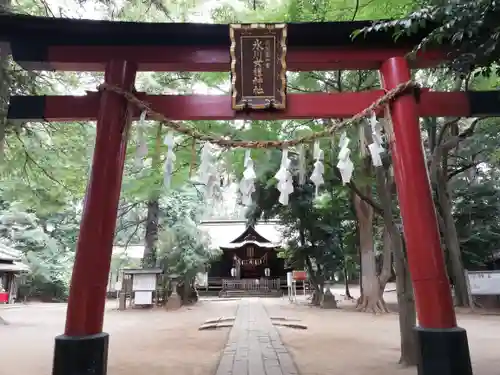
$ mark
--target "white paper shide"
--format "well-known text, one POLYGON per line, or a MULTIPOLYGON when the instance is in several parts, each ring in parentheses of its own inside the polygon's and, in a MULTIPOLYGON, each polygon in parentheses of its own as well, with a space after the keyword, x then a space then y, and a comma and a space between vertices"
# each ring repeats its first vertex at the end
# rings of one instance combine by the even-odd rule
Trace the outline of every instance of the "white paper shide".
POLYGON ((375 112, 373 112, 370 121, 371 128, 372 134, 372 143, 368 147, 371 156, 372 162, 375 167, 379 167, 383 166, 382 160, 380 155, 385 152, 383 145, 383 139, 381 134, 382 128, 381 123, 377 120, 375 112))
POLYGON ((205 185, 205 198, 211 198, 213 194, 214 186, 217 180, 217 169, 215 163, 215 158, 213 152, 213 146, 209 142, 205 142, 202 148, 201 153, 200 163, 197 175, 199 182, 205 185))
POLYGON ((279 201, 282 205, 287 205, 289 201, 289 195, 294 192, 293 184, 292 175, 290 171, 291 161, 288 157, 288 149, 282 149, 282 158, 280 167, 278 171, 274 177, 278 180, 277 184, 277 188, 280 192, 279 201))
POLYGON ((255 190, 255 181, 256 177, 253 160, 251 159, 250 150, 246 150, 244 162, 244 167, 245 169, 243 173, 243 178, 241 179, 239 188, 241 193, 241 200, 243 205, 248 206, 252 205, 252 195, 255 190))
POLYGON ((137 145, 134 165, 137 167, 143 167, 143 159, 148 156, 148 151, 146 135, 146 126, 145 121, 147 113, 146 111, 143 111, 140 116, 139 122, 137 128, 137 145))
POLYGON ((313 171, 309 179, 314 183, 315 187, 315 194, 317 197, 319 190, 320 186, 324 184, 324 163, 323 165, 324 153, 320 148, 319 141, 316 141, 314 145, 314 156, 315 162, 313 171))
POLYGON ((169 131, 164 139, 164 143, 167 147, 167 153, 165 161, 164 172, 164 185, 167 189, 170 187, 173 170, 174 163, 176 159, 175 153, 174 152, 174 148, 175 144, 174 135, 173 131, 169 131))
POLYGON ((350 141, 345 132, 344 132, 340 139, 339 145, 340 149, 338 157, 338 162, 337 167, 340 172, 343 184, 349 183, 351 180, 354 168, 353 162, 350 159, 350 155, 351 151, 348 147, 350 141))

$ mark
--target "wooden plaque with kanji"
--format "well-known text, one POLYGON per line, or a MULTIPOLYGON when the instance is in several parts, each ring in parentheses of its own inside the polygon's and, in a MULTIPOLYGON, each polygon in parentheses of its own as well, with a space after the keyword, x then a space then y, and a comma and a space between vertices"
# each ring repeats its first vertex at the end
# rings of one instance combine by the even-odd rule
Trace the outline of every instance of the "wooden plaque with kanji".
POLYGON ((250 24, 248 25, 230 25, 231 55, 232 110, 257 109, 286 109, 286 47, 287 29, 285 24, 250 24))

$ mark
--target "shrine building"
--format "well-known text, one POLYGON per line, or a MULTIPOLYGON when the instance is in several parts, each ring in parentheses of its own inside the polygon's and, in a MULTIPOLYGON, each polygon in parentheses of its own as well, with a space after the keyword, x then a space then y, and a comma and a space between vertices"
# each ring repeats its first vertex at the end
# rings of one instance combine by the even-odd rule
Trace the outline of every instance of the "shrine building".
POLYGON ((279 225, 274 220, 252 226, 241 220, 218 220, 201 222, 200 228, 210 236, 212 242, 211 246, 220 248, 223 254, 216 260, 207 265, 207 289, 212 292, 217 292, 220 296, 243 295, 281 295, 283 290, 286 290, 286 275, 289 270, 285 264, 285 260, 279 257, 279 252, 282 247, 282 239, 279 225))
POLYGON ((21 262, 22 257, 20 252, 14 249, 1 244, 0 245, 0 304, 9 304, 14 303, 17 297, 17 292, 21 277, 21 275, 29 271, 29 267, 21 262))

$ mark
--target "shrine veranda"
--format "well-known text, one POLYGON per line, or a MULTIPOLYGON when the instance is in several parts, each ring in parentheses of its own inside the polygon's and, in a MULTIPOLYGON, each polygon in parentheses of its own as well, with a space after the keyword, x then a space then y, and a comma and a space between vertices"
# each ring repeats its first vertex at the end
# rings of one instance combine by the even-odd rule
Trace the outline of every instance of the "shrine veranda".
MULTIPOLYGON (((92 168, 77 247, 64 334, 55 339, 53 375, 86 374, 106 374, 108 337, 102 330, 106 288, 130 121, 142 116, 163 121, 172 129, 183 132, 200 141, 245 148, 264 147, 258 142, 233 142, 183 128, 181 120, 281 119, 366 118, 373 114, 390 114, 391 133, 386 146, 390 148, 402 217, 410 272, 414 288, 419 325, 416 330, 419 340, 419 375, 471 375, 472 371, 466 332, 457 326, 422 148, 418 117, 463 117, 496 116, 500 114, 498 92, 437 92, 416 86, 411 80, 411 69, 434 67, 448 57, 448 51, 437 49, 419 53, 412 60, 405 57, 432 27, 410 36, 402 36, 395 42, 391 32, 379 32, 353 38, 353 33, 372 22, 295 23, 283 25, 156 24, 45 18, 7 14, 0 14, 0 46, 2 53, 10 52, 17 63, 25 69, 73 71, 105 71, 105 80, 99 90, 80 97, 68 96, 12 96, 7 117, 12 121, 97 121, 97 131, 92 168), (232 72, 233 95, 154 95, 136 92, 134 85, 137 71, 232 72), (379 70, 383 87, 378 90, 349 93, 286 93, 286 71, 327 71, 339 70, 379 70), (256 62, 256 57, 248 57, 244 40, 232 37, 241 32, 254 40, 272 34, 274 44, 258 56, 260 73, 251 75, 242 61, 256 62), (274 85, 266 86, 269 76, 274 85)), ((290 178, 287 174, 286 147, 317 139, 311 137, 287 142, 267 142, 267 147, 283 148, 282 204, 286 204, 290 178)), ((338 168, 348 168, 348 145, 344 144, 342 157, 345 163, 338 168)), ((329 128, 316 137, 331 135, 338 128, 329 128)), ((318 152, 316 162, 322 162, 318 152)))

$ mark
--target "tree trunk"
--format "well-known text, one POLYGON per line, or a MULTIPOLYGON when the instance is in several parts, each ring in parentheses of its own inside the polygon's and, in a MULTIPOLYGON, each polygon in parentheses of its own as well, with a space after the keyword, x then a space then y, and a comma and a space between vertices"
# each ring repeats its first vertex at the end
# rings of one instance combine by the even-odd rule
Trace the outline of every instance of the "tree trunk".
POLYGON ((347 268, 348 267, 344 266, 343 271, 344 275, 345 293, 345 299, 352 300, 353 298, 351 294, 350 295, 349 282, 347 268))
POLYGON ((439 216, 443 219, 439 221, 440 228, 443 235, 448 252, 454 286, 455 296, 455 304, 458 306, 469 306, 468 292, 464 269, 462 261, 460 245, 456 228, 452 212, 452 208, 450 196, 448 189, 447 179, 442 164, 444 159, 443 155, 447 150, 437 147, 434 153, 431 168, 431 177, 436 194, 439 211, 439 216))
MULTIPOLYGON (((145 240, 145 246, 142 263, 144 268, 152 268, 156 266, 157 258, 157 251, 156 247, 158 239, 158 231, 160 207, 159 204, 160 187, 159 186, 152 190, 151 196, 147 204, 147 212, 145 240)), ((155 141, 155 150, 152 156, 152 168, 156 169, 161 168, 161 162, 160 158, 162 137, 161 136, 162 125, 160 122, 157 127, 157 131, 155 141)), ((158 185, 162 184, 159 181, 158 185)))
MULTIPOLYGON (((341 231, 340 230, 337 234, 338 240, 341 247, 341 250, 343 254, 343 272, 344 280, 345 292, 344 299, 348 300, 352 300, 353 298, 350 293, 349 286, 349 276, 347 263, 347 259, 345 251, 346 251, 345 247, 343 243, 344 241, 343 236, 341 231)), ((332 200, 333 202, 333 197, 332 200)))
MULTIPOLYGON (((357 259, 357 263, 359 266, 359 271, 357 275, 359 280, 358 281, 359 288, 360 292, 360 295, 363 295, 363 288, 361 275, 363 274, 363 268, 361 262, 361 254, 360 239, 359 222, 357 219, 355 222, 355 237, 356 235, 355 243, 358 247, 356 253, 358 257, 357 259)), ((356 197, 356 193, 351 190, 350 208, 353 216, 357 218, 356 205, 355 206, 356 197)))
MULTIPOLYGON (((439 133, 435 137, 434 148, 431 147, 432 156, 430 166, 430 177, 433 184, 433 188, 436 193, 438 210, 441 218, 439 224, 449 256, 449 262, 451 270, 451 279, 453 280, 455 295, 455 304, 458 306, 469 306, 468 291, 462 259, 460 245, 454 219, 452 213, 451 195, 448 187, 449 183, 448 179, 449 159, 450 153, 452 149, 457 148, 462 140, 473 134, 475 125, 470 124, 469 133, 465 132, 460 137, 458 119, 446 118, 444 124, 439 133), (447 133, 450 137, 445 137, 447 133)), ((458 91, 462 88, 464 80, 463 77, 457 76, 454 83, 454 90, 458 91)), ((430 128, 435 133, 437 133, 436 121, 430 128)))
MULTIPOLYGON (((0 50, 0 160, 3 160, 4 154, 6 132, 7 122, 7 117, 9 90, 9 80, 7 76, 8 74, 7 68, 8 64, 8 55, 6 50, 0 50)), ((0 0, 0 12, 9 12, 11 5, 11 0, 0 0)))
POLYGON ((159 206, 159 202, 157 199, 148 201, 147 206, 146 232, 145 235, 145 247, 143 257, 143 267, 148 268, 152 268, 156 266, 157 257, 156 246, 158 238, 158 225, 159 213, 160 209, 159 206))
POLYGON ((417 343, 414 329, 416 322, 416 314, 412 283, 402 248, 401 239, 395 239, 400 244, 393 247, 395 253, 400 252, 403 257, 397 256, 395 260, 396 280, 396 287, 399 310, 399 323, 401 339, 400 348, 401 346, 401 354, 399 363, 406 366, 413 366, 417 365, 417 343), (400 247, 400 251, 395 249, 400 247))
POLYGON ((190 279, 191 278, 187 277, 184 279, 183 292, 183 299, 182 297, 183 303, 185 305, 190 303, 191 287, 190 279))
POLYGON ((401 339, 401 354, 399 363, 408 366, 413 366, 417 365, 417 344, 414 329, 416 322, 416 312, 412 284, 404 251, 400 234, 395 226, 391 226, 391 233, 387 232, 390 237, 390 244, 393 250, 395 257, 396 285, 397 297, 399 312, 399 323, 401 339))
MULTIPOLYGON (((318 267, 318 272, 314 271, 311 259, 308 255, 305 255, 304 260, 306 267, 310 277, 310 282, 313 288, 314 288, 311 300, 311 304, 315 306, 319 306, 323 297, 324 289, 324 280, 322 276, 319 271, 319 264, 318 267)), ((301 223, 299 221, 299 241, 302 248, 306 248, 306 239, 304 230, 301 223)))
MULTIPOLYGON (((373 209, 371 206, 356 195, 355 194, 354 201, 359 228, 360 247, 361 257, 361 263, 362 271, 361 276, 362 294, 358 301, 358 308, 364 311, 370 310, 374 313, 389 312, 383 299, 383 291, 385 287, 385 282, 382 286, 377 275, 374 247, 373 230, 373 209)), ((363 192, 366 196, 370 196, 370 187, 364 187, 363 192)))
POLYGON ((312 266, 312 262, 310 258, 306 254, 305 260, 306 264, 310 277, 310 281, 314 289, 311 300, 311 304, 315 306, 319 306, 323 298, 324 290, 324 282, 323 278, 314 271, 312 266))
POLYGON ((393 220, 392 209, 392 182, 387 171, 379 167, 376 171, 376 185, 383 212, 382 216, 384 224, 384 252, 389 251, 394 255, 394 259, 396 275, 396 284, 397 298, 399 310, 399 321, 401 340, 401 352, 400 363, 408 366, 417 364, 417 349, 416 336, 413 329, 416 323, 416 315, 412 284, 408 270, 407 260, 404 252, 402 239, 399 231, 393 220))
POLYGON ((379 281, 381 285, 385 286, 392 276, 393 264, 393 254, 390 234, 386 226, 384 225, 382 236, 383 250, 382 258, 383 258, 382 266, 381 271, 379 277, 379 281))
POLYGON ((469 302, 467 284, 462 259, 460 245, 454 219, 453 217, 451 204, 446 185, 439 184, 436 188, 438 192, 438 199, 444 226, 442 229, 448 253, 451 268, 452 278, 454 284, 455 300, 455 304, 458 306, 469 307, 469 302))

